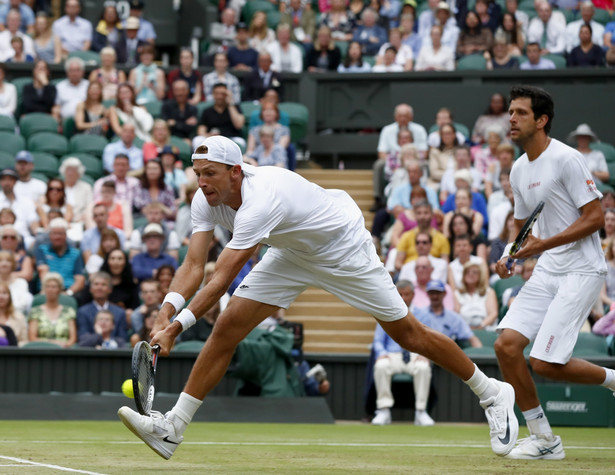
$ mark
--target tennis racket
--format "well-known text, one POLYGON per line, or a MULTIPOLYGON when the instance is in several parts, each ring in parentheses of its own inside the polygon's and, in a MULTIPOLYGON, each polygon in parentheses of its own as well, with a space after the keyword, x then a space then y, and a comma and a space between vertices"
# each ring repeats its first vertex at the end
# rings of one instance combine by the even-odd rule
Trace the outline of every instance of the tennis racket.
POLYGON ((507 260, 506 266, 509 271, 514 260, 511 256, 520 250, 523 244, 531 231, 534 224, 538 218, 545 205, 544 201, 540 201, 539 203, 532 213, 528 218, 518 234, 509 252, 509 256, 507 260))
POLYGON ((140 341, 134 346, 132 357, 132 368, 133 378, 132 376, 134 399, 138 412, 143 415, 148 415, 151 410, 154 398, 155 390, 154 386, 157 362, 160 349, 159 345, 150 346, 146 341, 140 341))

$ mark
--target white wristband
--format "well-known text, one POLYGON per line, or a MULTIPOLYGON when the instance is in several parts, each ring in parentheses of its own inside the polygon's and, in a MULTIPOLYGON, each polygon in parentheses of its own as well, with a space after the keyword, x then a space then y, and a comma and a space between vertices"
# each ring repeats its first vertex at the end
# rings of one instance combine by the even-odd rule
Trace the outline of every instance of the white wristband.
POLYGON ((502 259, 508 257, 509 257, 510 249, 511 249, 513 245, 512 241, 511 243, 508 243, 505 247, 502 255, 500 259, 502 259))
POLYGON ((182 326, 182 331, 186 330, 196 323, 196 318, 192 312, 188 308, 184 308, 175 319, 174 321, 179 322, 182 326))
POLYGON ((165 297, 163 301, 163 306, 165 302, 166 303, 170 303, 174 308, 176 313, 182 309, 185 304, 185 300, 183 296, 177 292, 169 292, 165 297))

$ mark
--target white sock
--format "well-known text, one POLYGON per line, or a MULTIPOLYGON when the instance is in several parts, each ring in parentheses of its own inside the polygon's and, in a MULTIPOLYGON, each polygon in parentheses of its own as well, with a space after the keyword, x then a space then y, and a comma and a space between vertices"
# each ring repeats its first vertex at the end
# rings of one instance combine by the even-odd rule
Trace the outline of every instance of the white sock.
POLYGON ((542 434, 552 436, 552 430, 550 425, 541 405, 540 405, 535 408, 526 411, 522 411, 523 415, 526 420, 527 426, 529 430, 531 435, 540 435, 542 434))
POLYGON ((604 381, 601 385, 612 390, 615 391, 615 370, 608 368, 602 368, 606 371, 606 376, 604 381))
POLYGON ((203 402, 184 392, 183 391, 180 395, 176 404, 170 412, 175 416, 171 419, 175 428, 177 435, 182 435, 188 425, 191 421, 193 416, 203 402))
POLYGON ((470 388, 479 398, 482 401, 489 399, 491 397, 496 397, 500 389, 475 365, 475 371, 472 377, 465 382, 470 388))

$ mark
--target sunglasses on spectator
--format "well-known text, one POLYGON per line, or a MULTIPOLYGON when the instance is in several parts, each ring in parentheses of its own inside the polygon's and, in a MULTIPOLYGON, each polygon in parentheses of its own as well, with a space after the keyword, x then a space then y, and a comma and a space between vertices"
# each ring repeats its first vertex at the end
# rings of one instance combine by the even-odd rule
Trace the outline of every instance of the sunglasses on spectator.
POLYGON ((3 234, 2 239, 12 239, 16 240, 17 238, 17 236, 13 235, 4 235, 3 234))
POLYGON ((431 242, 427 240, 417 240, 416 243, 419 244, 428 244, 431 242))
POLYGON ((63 189, 59 187, 49 187, 49 191, 63 191, 63 189))

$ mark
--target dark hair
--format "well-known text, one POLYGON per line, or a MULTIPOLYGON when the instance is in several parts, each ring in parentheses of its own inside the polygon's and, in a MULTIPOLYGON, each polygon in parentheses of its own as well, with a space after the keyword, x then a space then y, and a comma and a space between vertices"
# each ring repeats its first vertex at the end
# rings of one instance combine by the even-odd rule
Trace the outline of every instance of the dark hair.
POLYGON ((592 33, 593 35, 593 30, 589 22, 584 22, 581 26, 579 30, 579 32, 581 28, 586 27, 589 29, 591 35, 592 33))
POLYGON ((452 240, 454 241, 457 237, 454 233, 453 228, 454 230, 454 222, 457 217, 461 217, 465 223, 467 227, 467 231, 460 236, 468 235, 471 241, 471 235, 473 231, 472 228, 472 222, 471 218, 461 213, 457 212, 453 214, 453 215, 450 221, 448 230, 452 240))
POLYGON ((415 243, 419 236, 427 236, 428 239, 430 243, 433 243, 433 239, 431 235, 428 231, 418 231, 415 236, 415 243))
POLYGON ((502 16, 501 25, 503 31, 507 31, 504 28, 504 17, 508 16, 512 18, 513 26, 513 27, 512 31, 510 31, 511 36, 510 37, 510 42, 513 44, 517 44, 518 40, 518 34, 517 30, 518 26, 517 21, 515 15, 509 12, 505 12, 502 16))
POLYGON ((506 176, 510 177, 511 171, 511 169, 509 168, 503 168, 502 170, 501 168, 498 178, 501 178, 501 176, 506 176))
POLYGON ((48 183, 48 187, 45 195, 47 203, 49 204, 50 198, 49 200, 50 190, 50 185, 54 182, 60 183, 62 191, 62 195, 58 203, 60 208, 63 207, 66 201, 66 196, 64 182, 59 178, 51 178, 48 183))
POLYGON ((221 87, 225 87, 223 88, 227 89, 227 85, 226 84, 221 82, 218 82, 214 84, 212 88, 212 91, 217 88, 221 87))
POLYGON ((514 216, 514 211, 511 209, 507 214, 505 219, 503 228, 499 236, 499 239, 504 242, 508 242, 509 235, 509 231, 507 227, 506 223, 511 216, 514 216))
POLYGON ((392 45, 391 45, 386 48, 385 52, 392 51, 395 53, 393 54, 397 54, 397 52, 398 52, 396 47, 392 45))
POLYGON ((463 30, 466 34, 470 34, 472 35, 480 33, 482 29, 481 19, 480 18, 477 13, 473 10, 468 10, 464 19, 463 30), (472 28, 468 27, 467 19, 469 15, 474 15, 476 18, 478 23, 476 27, 472 28))
POLYGON ((363 57, 361 45, 358 41, 350 41, 348 45, 348 50, 347 50, 343 65, 345 68, 349 68, 351 64, 351 59, 349 53, 351 47, 353 43, 355 43, 359 45, 359 57, 357 63, 359 67, 363 67, 363 57))
POLYGON ((123 110, 123 104, 120 100, 119 96, 119 92, 120 88, 125 87, 129 88, 132 94, 131 104, 134 106, 137 106, 136 100, 136 96, 134 88, 131 84, 127 82, 122 82, 124 83, 119 84, 117 89, 116 98, 116 104, 115 104, 118 109, 123 110))
POLYGON ((470 234, 462 234, 458 236, 454 236, 453 243, 464 240, 470 243, 471 246, 472 244, 472 238, 470 234))
POLYGON ((495 93, 491 95, 488 107, 485 113, 487 115, 492 115, 493 113, 491 106, 491 99, 495 96, 499 96, 502 98, 503 104, 503 109, 505 113, 508 109, 508 107, 507 100, 504 94, 499 93, 495 93))
POLYGON ((160 171, 160 175, 157 180, 156 184, 159 190, 166 190, 165 177, 165 172, 162 165, 161 161, 158 159, 151 159, 146 163, 140 179, 142 188, 148 189, 151 185, 147 177, 146 168, 151 163, 158 165, 160 171))
POLYGON ((109 228, 104 228, 100 233, 100 243, 99 248, 96 254, 104 258, 106 257, 103 248, 103 241, 108 238, 113 238, 116 242, 116 246, 118 249, 121 245, 120 239, 117 234, 113 229, 109 228))
POLYGON ((554 104, 551 95, 546 91, 538 87, 526 85, 516 85, 511 88, 510 95, 510 101, 520 98, 529 98, 531 101, 531 108, 534 113, 534 119, 536 120, 543 115, 546 115, 548 119, 544 127, 544 130, 547 135, 550 132, 553 118, 554 118, 554 104))
POLYGON ((526 45, 526 49, 527 51, 527 47, 531 46, 535 46, 539 48, 540 50, 540 44, 537 42, 531 42, 526 45))
MULTIPOLYGON (((451 122, 441 125, 439 129, 440 136, 442 132, 442 128, 449 127, 453 130, 454 138, 453 146, 455 147, 459 146, 459 142, 457 138, 457 131, 455 127, 452 122, 451 122)), ((439 151, 443 151, 445 146, 443 140, 440 140, 439 151)))
POLYGON ((113 249, 105 256, 104 261, 100 269, 101 271, 106 272, 110 275, 113 276, 110 269, 108 261, 111 254, 116 251, 121 251, 125 258, 125 265, 120 275, 121 280, 117 287, 127 290, 131 291, 136 285, 136 283, 133 276, 132 269, 130 262, 124 251, 120 248, 113 249))
POLYGON ((167 270, 169 270, 171 273, 171 277, 174 277, 176 270, 173 266, 169 264, 167 264, 160 266, 157 270, 156 276, 156 281, 159 281, 158 278, 162 271, 167 270))

